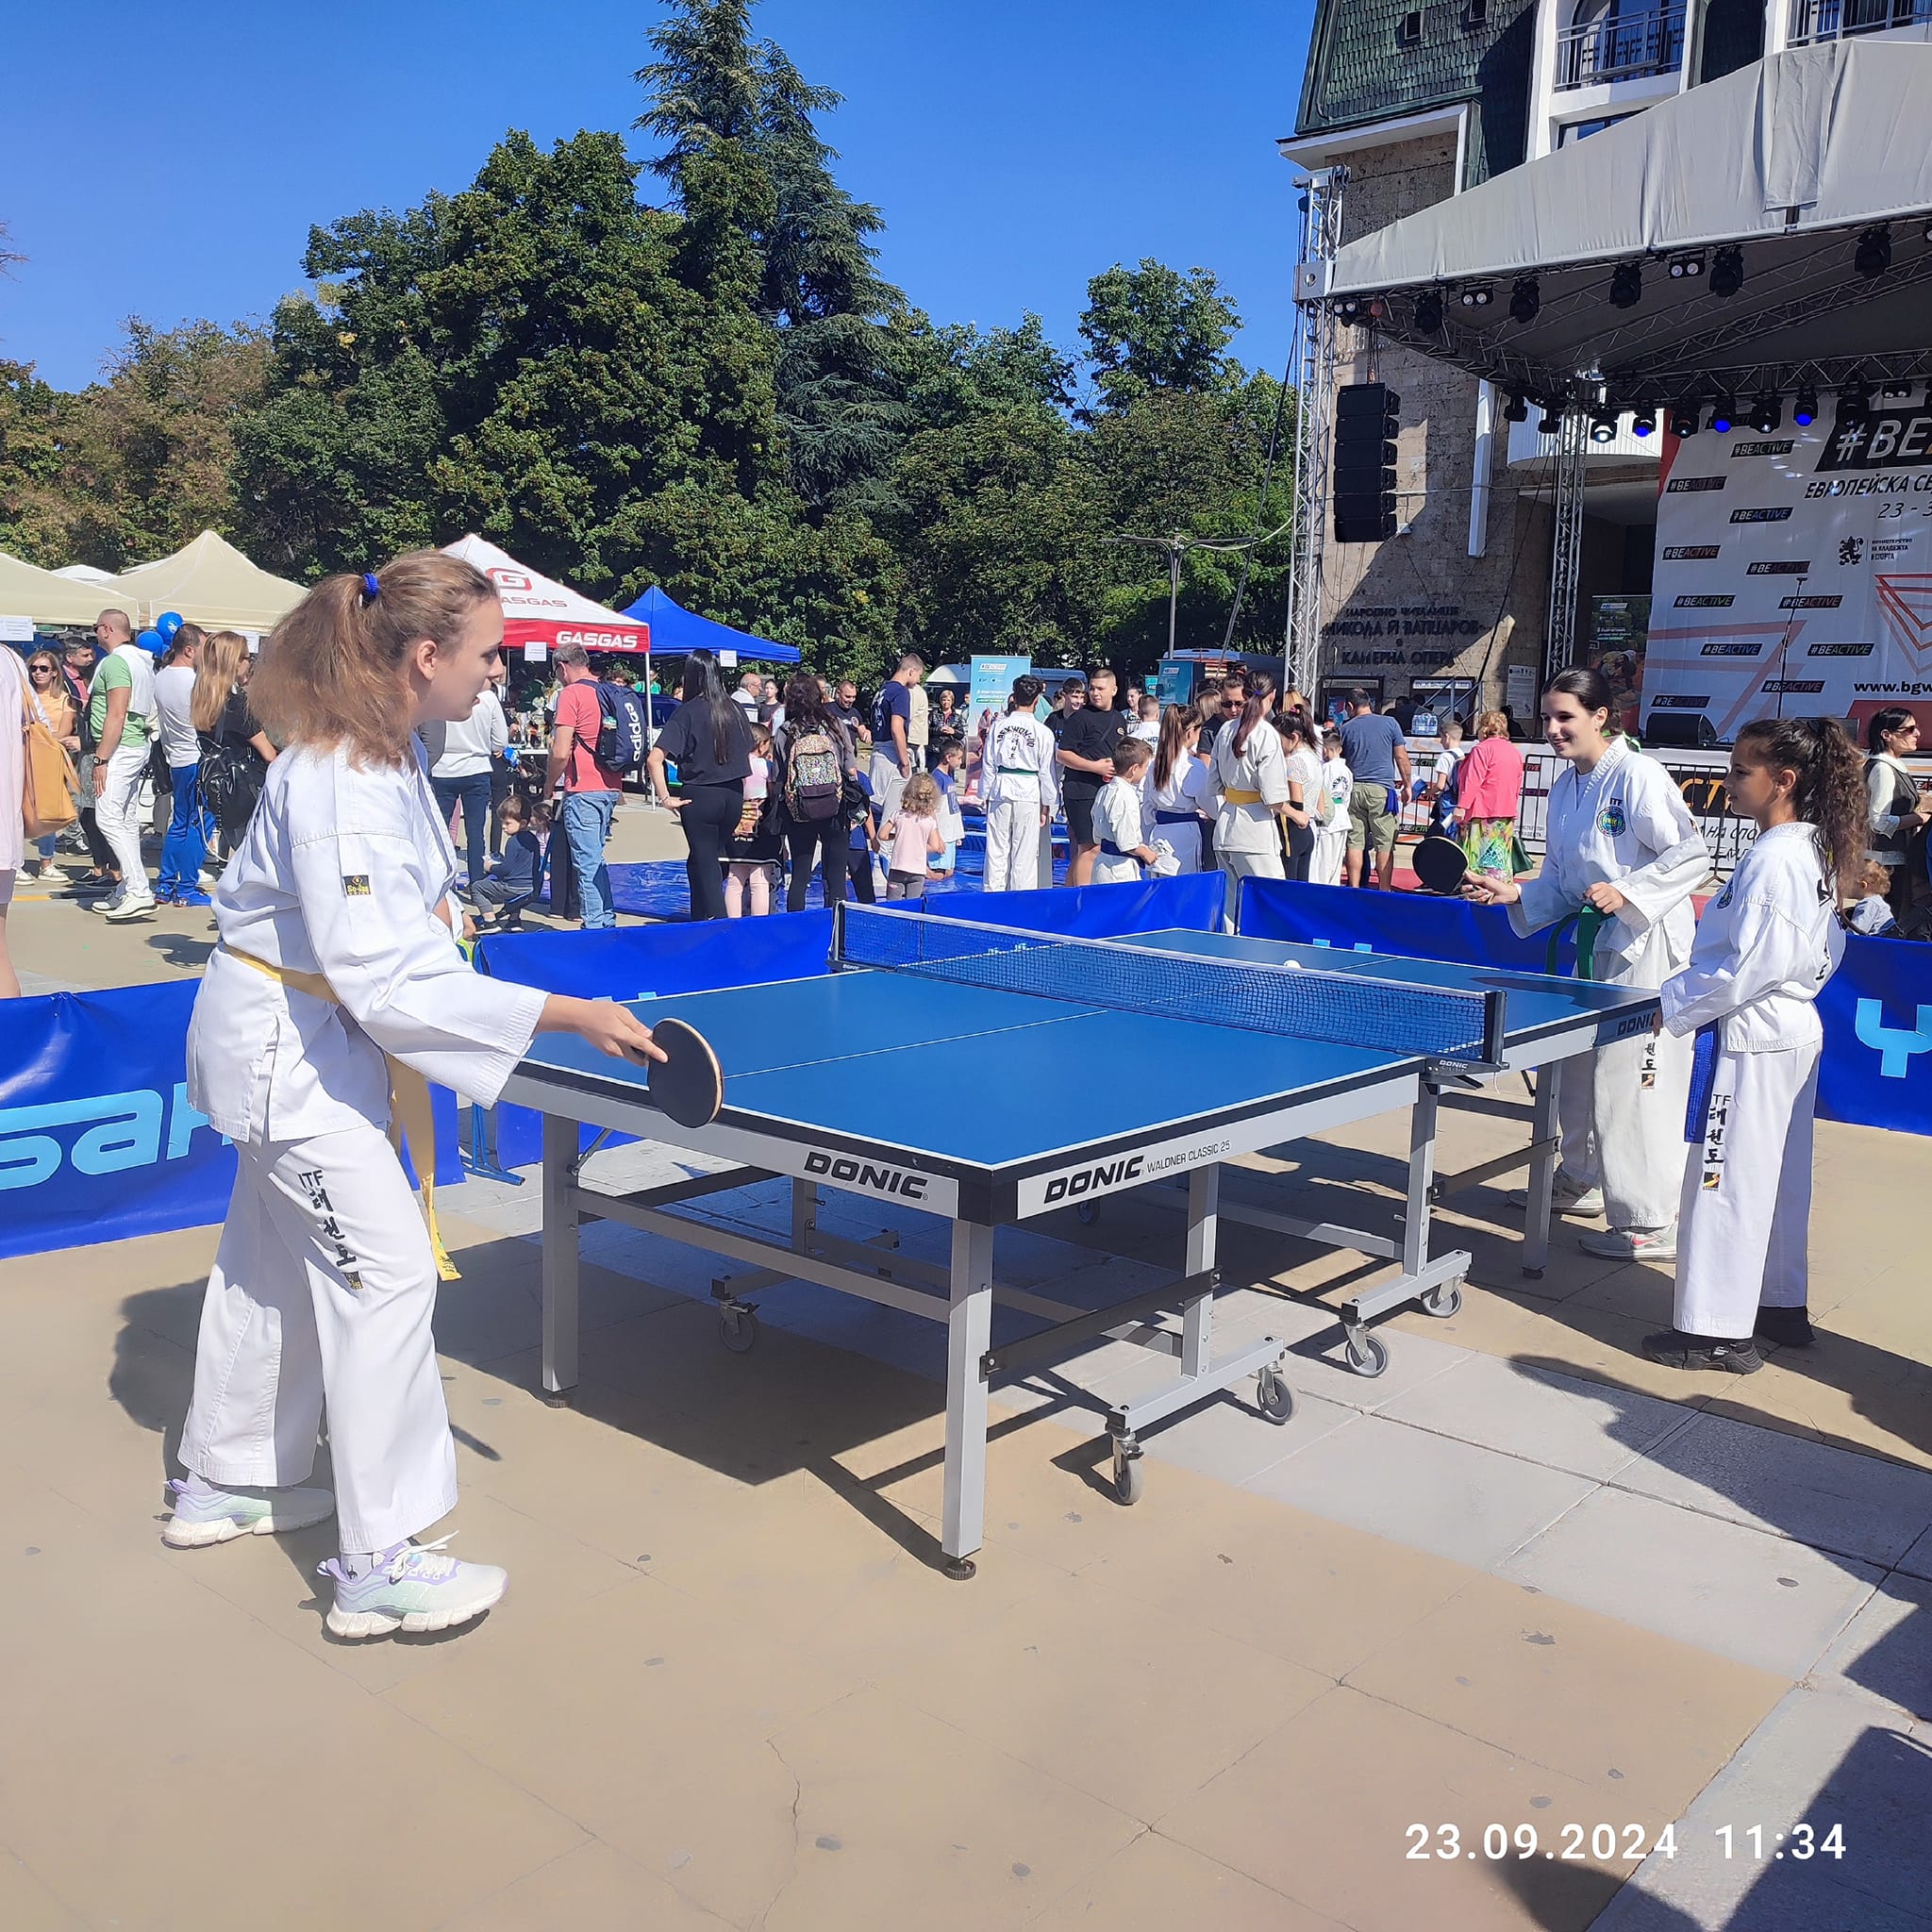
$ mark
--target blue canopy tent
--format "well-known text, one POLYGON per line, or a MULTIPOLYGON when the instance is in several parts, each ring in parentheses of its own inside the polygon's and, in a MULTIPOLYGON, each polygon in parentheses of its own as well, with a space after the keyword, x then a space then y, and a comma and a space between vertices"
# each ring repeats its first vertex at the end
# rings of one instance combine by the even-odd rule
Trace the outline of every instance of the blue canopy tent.
POLYGON ((796 648, 745 633, 721 623, 685 610, 658 587, 652 586, 622 614, 648 625, 646 652, 646 687, 651 685, 651 658, 655 656, 681 657, 698 649, 735 652, 739 658, 776 663, 799 663, 802 655, 796 648))

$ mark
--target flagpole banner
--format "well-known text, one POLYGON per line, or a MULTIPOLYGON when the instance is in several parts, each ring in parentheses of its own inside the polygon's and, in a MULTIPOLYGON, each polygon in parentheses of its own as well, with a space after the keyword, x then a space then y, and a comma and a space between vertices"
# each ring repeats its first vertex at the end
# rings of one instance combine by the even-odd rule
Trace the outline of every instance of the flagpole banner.
POLYGON ((1662 715, 1702 714, 1720 741, 1731 741, 1743 724, 1765 716, 1819 714, 1847 719, 1857 728, 1883 706, 1906 702, 1932 726, 1932 409, 1880 396, 1863 413, 1838 398, 1830 415, 1798 426, 1790 399, 1783 399, 1778 429, 1763 433, 1745 426, 1666 441, 1643 693, 1645 728, 1662 715))

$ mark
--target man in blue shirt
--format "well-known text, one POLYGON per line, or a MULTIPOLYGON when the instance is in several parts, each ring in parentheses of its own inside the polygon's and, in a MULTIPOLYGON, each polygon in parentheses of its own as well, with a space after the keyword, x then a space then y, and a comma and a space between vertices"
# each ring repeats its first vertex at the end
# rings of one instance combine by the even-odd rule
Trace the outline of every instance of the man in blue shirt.
POLYGON ((919 653, 903 654, 893 674, 881 688, 874 702, 872 720, 872 755, 868 775, 874 798, 875 818, 880 823, 896 815, 901 792, 913 769, 910 734, 912 712, 910 688, 921 680, 925 666, 919 653))
POLYGON ((1400 799, 1408 795, 1411 771, 1402 727, 1393 717, 1375 714, 1372 694, 1358 687, 1350 692, 1351 716, 1341 725, 1341 753, 1353 774, 1346 863, 1348 885, 1357 888, 1365 883, 1366 858, 1372 851, 1375 856, 1374 883, 1384 890, 1393 890, 1393 856, 1400 799))

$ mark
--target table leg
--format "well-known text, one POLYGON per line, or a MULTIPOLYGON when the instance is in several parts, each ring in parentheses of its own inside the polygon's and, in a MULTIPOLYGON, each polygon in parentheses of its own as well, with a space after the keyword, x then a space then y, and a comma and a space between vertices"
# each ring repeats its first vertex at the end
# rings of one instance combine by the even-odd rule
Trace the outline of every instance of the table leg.
POLYGON ((1411 1114, 1411 1137, 1403 1243, 1404 1273, 1412 1275, 1420 1273, 1429 1258, 1429 1241, 1439 1108, 1438 1095, 1425 1085, 1411 1114))
POLYGON ((1559 1108, 1563 1069, 1561 1061, 1553 1060, 1537 1070, 1532 1132, 1536 1150, 1529 1167, 1522 1269, 1527 1278, 1541 1278, 1547 1262, 1554 1182, 1559 1159, 1559 1108))
MULTIPOLYGON (((1191 1277, 1205 1274, 1215 1267, 1218 1226, 1219 1164, 1213 1164, 1194 1170, 1190 1175, 1184 1274, 1191 1277)), ((1203 1376, 1210 1363, 1213 1294, 1210 1290, 1184 1306, 1181 1367, 1184 1381, 1203 1376)))
POLYGON ((988 1386, 983 1362, 991 1341, 993 1230, 990 1225, 963 1221, 954 1224, 951 1248, 948 1330, 947 1409, 941 1547, 947 1574, 960 1581, 974 1574, 973 1556, 982 1544, 987 1442, 988 1386))
POLYGON ((577 1180, 579 1131, 576 1121, 555 1115, 542 1116, 541 1386, 547 1399, 562 1403, 578 1380, 579 1307, 579 1216, 573 1193, 577 1180))

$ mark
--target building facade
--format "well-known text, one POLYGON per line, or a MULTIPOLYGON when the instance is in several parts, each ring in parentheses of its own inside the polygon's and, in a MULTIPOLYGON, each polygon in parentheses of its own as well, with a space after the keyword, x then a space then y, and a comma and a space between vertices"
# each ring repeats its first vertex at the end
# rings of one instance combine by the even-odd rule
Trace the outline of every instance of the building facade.
MULTIPOLYGON (((1854 34, 1932 40, 1931 0, 1318 0, 1295 133, 1278 144, 1305 182, 1322 174, 1340 199, 1340 241, 1344 243, 1784 48, 1854 34)), ((1402 396, 1396 467, 1398 534, 1378 542, 1339 544, 1322 505, 1321 679, 1324 694, 1359 682, 1380 696, 1443 697, 1457 708, 1507 707, 1526 723, 1547 661, 1557 436, 1540 434, 1538 408, 1512 424, 1490 386, 1360 327, 1337 327, 1332 386, 1379 379, 1402 396)), ((1588 451, 1574 658, 1616 669, 1643 648, 1655 543, 1658 454, 1624 421, 1588 451)))

